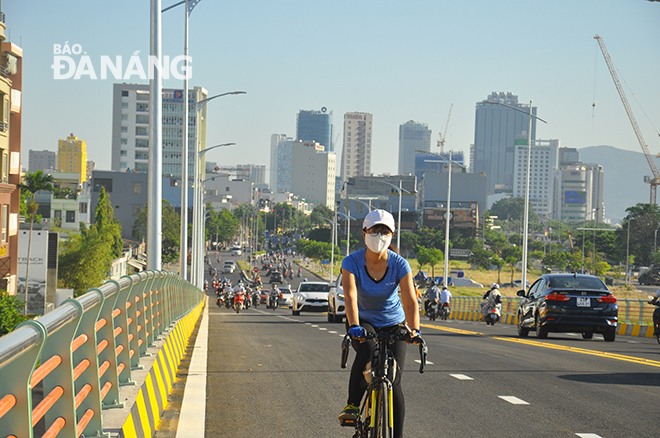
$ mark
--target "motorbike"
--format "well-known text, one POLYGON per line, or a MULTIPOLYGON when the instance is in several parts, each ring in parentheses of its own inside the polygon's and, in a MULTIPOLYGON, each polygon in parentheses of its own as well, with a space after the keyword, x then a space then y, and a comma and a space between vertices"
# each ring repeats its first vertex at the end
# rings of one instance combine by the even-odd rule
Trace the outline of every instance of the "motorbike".
POLYGON ((442 304, 441 315, 442 320, 447 320, 449 317, 451 311, 450 308, 450 304, 447 302, 446 302, 442 304))
POLYGON ((302 274, 301 268, 299 268, 297 273, 297 277, 301 277, 301 272, 302 274))
POLYGON ((251 306, 252 301, 250 291, 246 292, 244 299, 244 307, 245 309, 249 309, 251 306))
POLYGON ((291 270, 293 269, 289 270, 289 278, 292 279, 294 278, 293 270, 291 270))
POLYGON ((244 294, 241 292, 237 292, 234 296, 234 309, 238 314, 244 305, 244 294))
MULTIPOLYGON (((653 303, 649 301, 649 304, 653 304, 656 307, 656 309, 653 314, 653 319, 654 331, 653 335, 656 339, 659 344, 660 344, 660 302, 654 304, 653 303)), ((652 299, 654 297, 648 296, 652 299)))
POLYGON ((494 305, 485 305, 484 319, 487 325, 493 325, 499 321, 501 317, 501 307, 502 307, 501 302, 494 305))
POLYGON ((252 303, 256 310, 258 307, 260 303, 260 295, 258 290, 257 290, 253 293, 252 298, 252 303))
POLYGON ((277 308, 278 304, 278 299, 277 295, 275 295, 271 294, 269 297, 268 308, 272 308, 274 310, 277 308))
POLYGON ((434 299, 429 302, 428 307, 427 314, 430 320, 433 321, 440 315, 440 306, 439 301, 438 299, 434 299))
POLYGON ((225 306, 228 310, 229 309, 232 307, 233 298, 231 294, 230 293, 226 293, 224 294, 225 298, 224 297, 225 306))

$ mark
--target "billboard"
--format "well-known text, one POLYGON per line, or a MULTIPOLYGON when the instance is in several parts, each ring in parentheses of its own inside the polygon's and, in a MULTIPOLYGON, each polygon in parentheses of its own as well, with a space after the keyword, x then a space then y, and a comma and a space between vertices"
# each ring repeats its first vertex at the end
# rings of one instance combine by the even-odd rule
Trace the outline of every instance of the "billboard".
POLYGON ((586 192, 569 191, 565 191, 564 200, 565 203, 570 204, 585 204, 586 202, 586 192))
MULTIPOLYGON (((45 311, 46 293, 47 262, 48 256, 48 231, 44 230, 32 230, 28 285, 28 313, 43 315, 45 311)), ((28 243, 30 239, 30 232, 27 230, 19 230, 18 266, 17 279, 17 291, 18 299, 25 301, 26 274, 27 266, 28 243)))
MULTIPOLYGON (((471 203, 471 208, 452 208, 450 211, 451 216, 450 221, 450 226, 453 228, 461 228, 465 229, 476 228, 477 224, 478 212, 477 203, 471 203)), ((436 228, 445 227, 445 222, 446 208, 442 207, 424 207, 423 225, 430 228, 436 228)))

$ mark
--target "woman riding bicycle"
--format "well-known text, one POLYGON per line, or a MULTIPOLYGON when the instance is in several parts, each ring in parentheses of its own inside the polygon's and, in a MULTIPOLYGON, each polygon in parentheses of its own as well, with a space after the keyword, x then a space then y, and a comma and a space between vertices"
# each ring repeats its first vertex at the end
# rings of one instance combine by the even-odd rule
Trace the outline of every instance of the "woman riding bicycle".
MULTIPOLYGON (((363 234, 367 248, 353 253, 342 261, 342 283, 346 306, 347 330, 353 339, 351 343, 357 354, 351 369, 347 405, 341 413, 339 417, 341 423, 354 421, 359 414, 358 406, 367 387, 363 374, 375 344, 373 340, 355 339, 364 337, 367 332, 372 333, 395 327, 406 321, 412 329, 411 337, 420 337, 418 308, 410 265, 390 244, 395 231, 395 222, 393 216, 385 210, 373 210, 365 218, 363 224, 363 234), (401 300, 397 294, 397 290, 400 286, 401 292, 401 300)), ((405 341, 397 341, 392 350, 397 363, 396 377, 393 382, 394 438, 402 438, 405 413, 404 397, 400 384, 402 370, 404 366, 407 345, 405 341)))

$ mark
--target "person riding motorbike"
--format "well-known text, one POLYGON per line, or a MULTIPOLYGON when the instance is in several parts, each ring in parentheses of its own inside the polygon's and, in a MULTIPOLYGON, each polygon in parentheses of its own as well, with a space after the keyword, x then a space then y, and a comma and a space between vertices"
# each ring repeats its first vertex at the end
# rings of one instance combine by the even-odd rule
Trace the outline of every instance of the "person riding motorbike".
POLYGON ((441 315, 444 314, 443 320, 449 318, 450 305, 452 297, 452 293, 448 290, 447 286, 443 286, 441 293, 440 301, 441 315), (448 312, 445 314, 445 310, 448 312))
POLYGON ((281 292, 277 285, 273 284, 270 293, 269 299, 268 308, 272 308, 282 296, 281 292))
POLYGON ((441 290, 437 286, 434 280, 431 280, 430 285, 425 294, 426 298, 424 305, 425 313, 428 313, 428 310, 430 303, 436 300, 439 300, 441 296, 441 290))
POLYGON ((481 314, 485 317, 489 309, 498 304, 502 304, 502 296, 499 290, 499 285, 496 283, 492 283, 489 290, 483 295, 483 300, 480 305, 481 307, 481 314))

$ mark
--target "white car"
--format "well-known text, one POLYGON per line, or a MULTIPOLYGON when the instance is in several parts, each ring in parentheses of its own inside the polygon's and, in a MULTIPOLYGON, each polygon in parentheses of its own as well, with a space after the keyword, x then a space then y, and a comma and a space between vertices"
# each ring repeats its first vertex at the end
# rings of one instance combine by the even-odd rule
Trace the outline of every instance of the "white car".
POLYGON ((242 255, 242 251, 241 247, 236 245, 237 246, 232 246, 231 250, 231 254, 237 256, 238 256, 242 255))
POLYGON ((290 287, 291 286, 286 285, 288 286, 280 286, 279 289, 282 295, 282 298, 278 300, 278 304, 281 308, 283 306, 288 307, 292 307, 293 293, 290 287))
POLYGON ((328 296, 328 322, 334 322, 341 323, 346 314, 344 297, 342 283, 342 274, 340 273, 336 280, 335 284, 331 287, 328 296))
POLYGON ((236 267, 235 263, 232 261, 226 261, 224 265, 224 273, 233 273, 236 267))
POLYGON ((292 314, 296 316, 300 314, 301 311, 320 312, 324 312, 328 310, 328 296, 330 289, 328 282, 303 282, 299 284, 298 289, 293 296, 292 305, 292 314))
POLYGON ((482 284, 478 283, 471 279, 467 278, 456 278, 454 279, 453 280, 453 286, 460 287, 474 287, 481 288, 485 287, 482 284))

